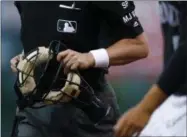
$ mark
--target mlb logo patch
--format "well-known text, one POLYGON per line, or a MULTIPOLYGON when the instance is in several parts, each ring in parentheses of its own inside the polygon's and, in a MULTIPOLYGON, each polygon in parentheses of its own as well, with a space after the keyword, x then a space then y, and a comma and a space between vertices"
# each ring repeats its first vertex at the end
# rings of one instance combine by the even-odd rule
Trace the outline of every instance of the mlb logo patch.
POLYGON ((76 33, 77 31, 77 22, 76 21, 66 20, 59 19, 57 22, 57 31, 63 33, 76 33))

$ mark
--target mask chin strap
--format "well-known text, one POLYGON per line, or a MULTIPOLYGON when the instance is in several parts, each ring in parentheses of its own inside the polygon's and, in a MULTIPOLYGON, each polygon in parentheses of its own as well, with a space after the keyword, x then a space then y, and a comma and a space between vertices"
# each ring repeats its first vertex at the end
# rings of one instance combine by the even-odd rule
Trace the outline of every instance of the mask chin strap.
MULTIPOLYGON (((91 92, 89 95, 90 96, 89 101, 89 105, 84 107, 80 107, 90 119, 92 121, 96 124, 99 124, 100 121, 109 114, 111 107, 100 100, 95 94, 93 89, 80 74, 77 72, 81 78, 88 87, 91 92)), ((79 107, 78 103, 77 106, 78 107, 79 107)), ((88 93, 88 88, 87 91, 88 93)), ((76 106, 76 103, 75 104, 76 106)))

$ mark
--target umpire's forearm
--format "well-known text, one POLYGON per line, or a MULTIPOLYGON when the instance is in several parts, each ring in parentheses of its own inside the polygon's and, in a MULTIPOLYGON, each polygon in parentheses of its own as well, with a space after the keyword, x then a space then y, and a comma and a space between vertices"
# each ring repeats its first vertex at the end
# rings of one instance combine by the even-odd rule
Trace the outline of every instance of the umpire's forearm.
POLYGON ((122 65, 127 64, 134 61, 144 58, 148 56, 148 45, 145 37, 144 34, 142 34, 136 38, 132 39, 123 39, 117 42, 113 45, 108 48, 107 51, 108 52, 110 65, 122 65))
POLYGON ((153 86, 144 97, 140 103, 138 105, 141 109, 150 113, 153 113, 167 98, 169 96, 156 85, 153 85, 153 86))

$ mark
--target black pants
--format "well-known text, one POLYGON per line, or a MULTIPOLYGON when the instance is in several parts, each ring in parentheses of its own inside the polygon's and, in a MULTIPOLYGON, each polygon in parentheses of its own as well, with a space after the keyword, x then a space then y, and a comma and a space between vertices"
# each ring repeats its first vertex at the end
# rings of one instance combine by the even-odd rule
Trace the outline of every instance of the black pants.
POLYGON ((49 106, 44 108, 36 109, 34 109, 28 108, 23 111, 20 111, 16 114, 18 119, 16 122, 16 125, 14 129, 14 137, 114 137, 113 132, 113 127, 119 115, 119 111, 115 95, 112 88, 108 84, 98 91, 97 92, 97 96, 106 104, 110 105, 111 107, 109 114, 100 121, 99 124, 95 125, 82 110, 77 108, 73 105, 72 104, 58 105, 49 106))

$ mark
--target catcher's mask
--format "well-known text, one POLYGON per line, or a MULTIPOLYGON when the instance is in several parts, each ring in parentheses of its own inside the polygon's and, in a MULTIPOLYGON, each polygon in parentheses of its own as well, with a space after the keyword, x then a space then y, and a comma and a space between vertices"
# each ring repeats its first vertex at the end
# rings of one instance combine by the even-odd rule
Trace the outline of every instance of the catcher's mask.
POLYGON ((105 105, 96 97, 92 88, 81 76, 78 72, 69 72, 66 76, 63 72, 63 63, 56 62, 56 57, 58 53, 60 48, 66 48, 65 45, 58 41, 53 41, 49 47, 39 47, 27 54, 22 57, 17 65, 18 74, 17 75, 17 79, 15 85, 15 90, 18 96, 18 102, 17 100, 18 108, 23 109, 27 107, 36 108, 36 104, 39 103, 45 104, 42 107, 47 105, 59 103, 73 103, 78 107, 85 111, 92 121, 97 122, 108 113, 109 107, 105 105))

